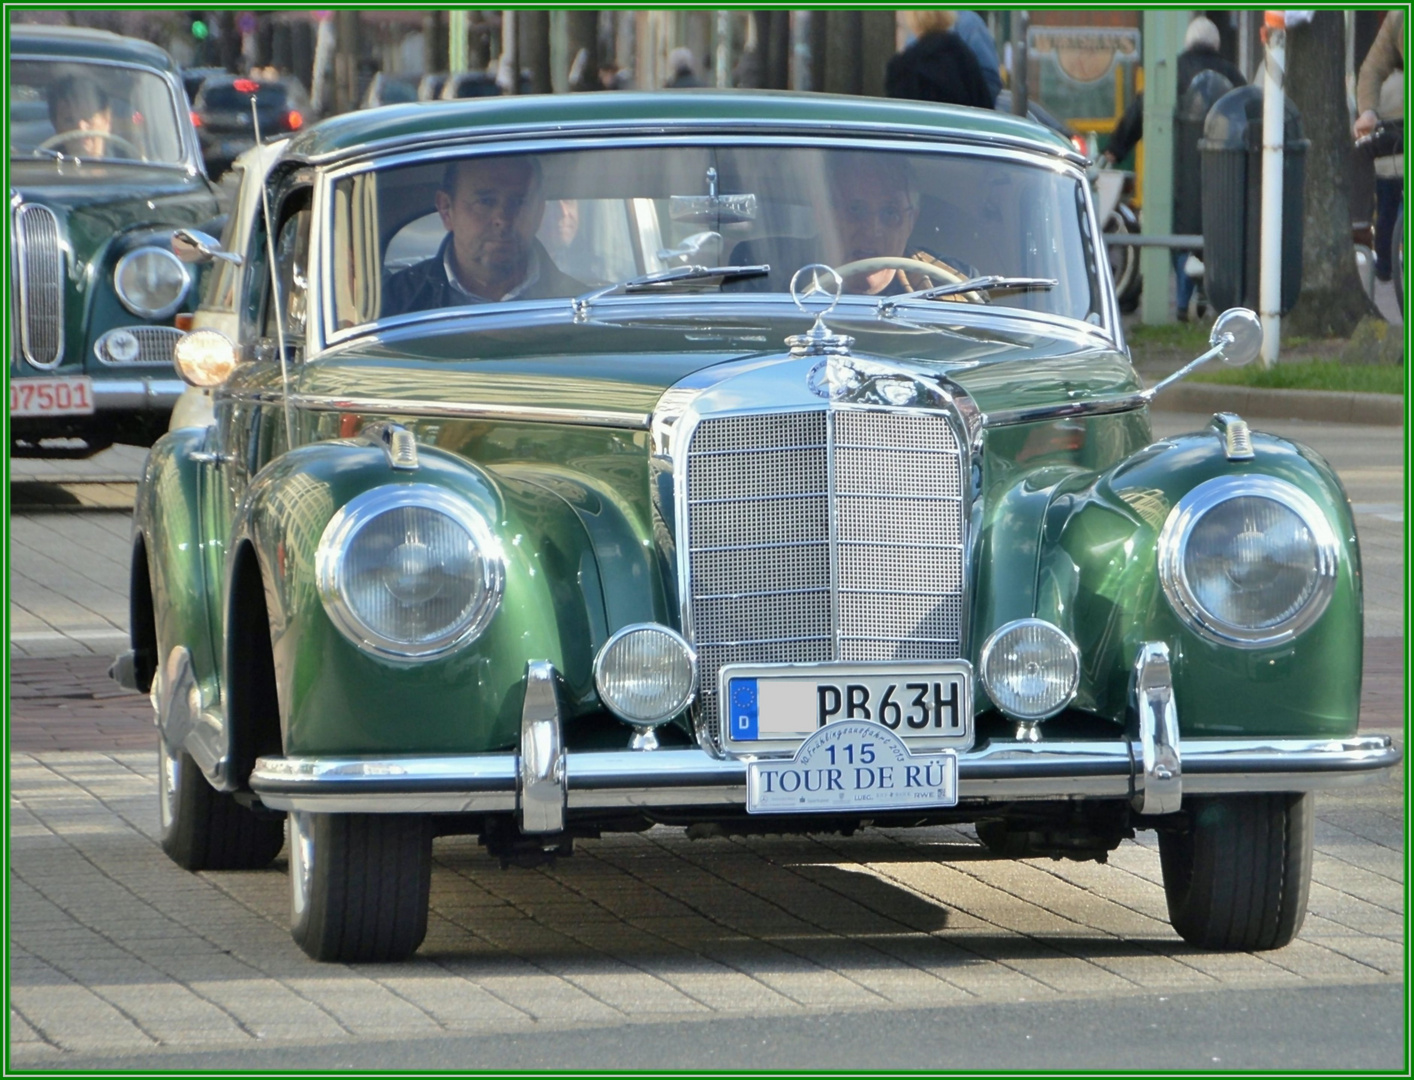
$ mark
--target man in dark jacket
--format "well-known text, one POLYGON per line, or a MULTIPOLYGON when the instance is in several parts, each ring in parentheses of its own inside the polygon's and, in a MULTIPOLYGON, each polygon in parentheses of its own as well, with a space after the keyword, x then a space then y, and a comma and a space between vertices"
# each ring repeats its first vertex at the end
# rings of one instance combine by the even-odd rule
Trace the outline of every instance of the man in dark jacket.
POLYGON ((587 287, 559 270, 535 236, 546 208, 538 163, 531 157, 485 157, 454 162, 448 167, 434 201, 447 234, 434 255, 394 275, 384 286, 383 317, 425 310, 518 299, 538 299, 575 296, 587 287))
MULTIPOLYGON (((1236 66, 1219 55, 1220 35, 1216 25, 1204 16, 1197 16, 1190 23, 1186 32, 1184 49, 1177 58, 1177 98, 1181 99, 1197 75, 1208 70, 1219 72, 1234 88, 1246 85, 1244 77, 1236 66)), ((1128 156, 1143 134, 1143 93, 1136 95, 1113 132, 1107 148, 1101 155, 1102 163, 1110 166, 1128 156)), ((1190 252, 1186 250, 1175 250, 1172 255, 1177 281, 1176 296, 1177 316, 1180 321, 1187 321, 1189 305, 1195 290, 1195 281, 1186 273, 1185 268, 1190 252)))
POLYGON ((886 93, 888 97, 929 101, 988 109, 993 107, 995 96, 988 88, 977 60, 970 48, 953 30, 957 13, 950 10, 929 9, 906 11, 906 19, 918 38, 902 52, 890 59, 886 71, 886 93))

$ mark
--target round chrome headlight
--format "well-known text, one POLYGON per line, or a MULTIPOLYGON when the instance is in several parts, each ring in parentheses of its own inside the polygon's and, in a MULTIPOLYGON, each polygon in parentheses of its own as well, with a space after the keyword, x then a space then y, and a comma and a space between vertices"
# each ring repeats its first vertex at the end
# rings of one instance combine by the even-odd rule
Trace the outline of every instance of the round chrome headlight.
POLYGON ((187 269, 171 251, 155 247, 143 247, 128 253, 119 260, 114 271, 114 286, 120 300, 133 314, 149 319, 164 318, 174 313, 184 300, 191 283, 187 269))
POLYGON ((444 654, 465 645, 483 633, 500 604, 505 571, 499 543, 483 516, 466 502, 438 487, 413 484, 375 489, 348 502, 326 526, 316 553, 316 575, 323 604, 334 624, 362 649, 396 658, 426 658, 444 654))
POLYGON ((985 689, 996 706, 1015 720, 1040 721, 1058 713, 1072 700, 1079 685, 1079 650, 1064 632, 1052 624, 1038 618, 1027 618, 1011 622, 995 630, 984 645, 980 659, 980 676, 985 689))
POLYGON ((631 725, 646 728, 664 723, 687 707, 695 693, 697 670, 696 654, 690 645, 675 631, 657 624, 637 624, 622 629, 610 637, 598 654, 594 668, 596 687, 602 701, 616 715, 631 725))
POLYGON ((1334 591, 1338 556, 1338 543, 1328 519, 1314 500, 1289 482, 1265 476, 1236 476, 1211 479, 1186 494, 1170 513, 1161 532, 1158 546, 1160 581, 1171 607, 1185 623, 1210 641, 1255 649, 1288 641, 1312 624, 1324 611, 1334 591))

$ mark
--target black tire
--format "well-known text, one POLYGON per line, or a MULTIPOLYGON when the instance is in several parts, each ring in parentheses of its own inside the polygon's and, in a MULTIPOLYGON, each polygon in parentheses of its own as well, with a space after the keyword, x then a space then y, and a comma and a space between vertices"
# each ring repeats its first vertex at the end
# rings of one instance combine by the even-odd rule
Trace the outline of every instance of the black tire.
POLYGON ((278 816, 264 816, 238 803, 232 795, 214 790, 205 779, 195 761, 185 751, 169 752, 159 735, 159 813, 161 846, 171 859, 189 871, 259 869, 269 865, 284 845, 283 823, 278 816))
MULTIPOLYGON (((1114 280, 1117 300, 1122 312, 1130 313, 1138 309, 1143 283, 1139 268, 1140 262, 1140 249, 1136 247, 1107 246, 1107 255, 1114 280)), ((1139 234, 1141 230, 1137 216, 1131 208, 1120 202, 1104 224, 1103 231, 1107 233, 1122 233, 1139 234)))
POLYGON ((1404 280, 1403 233, 1404 229, 1403 220, 1403 207, 1402 203, 1396 216, 1393 228, 1392 261, 1392 274, 1395 294, 1399 311, 1403 316, 1404 280))
POLYGON ((377 814, 333 814, 293 812, 288 814, 293 937, 307 955, 316 960, 336 962, 390 962, 408 959, 420 945, 426 933, 430 887, 432 831, 428 817, 417 815, 377 814))
POLYGON ((1192 822, 1188 831, 1160 831, 1159 844, 1164 886, 1172 926, 1189 944, 1202 949, 1221 951, 1261 951, 1285 947, 1298 934, 1305 916, 1311 871, 1314 796, 1307 794, 1275 794, 1184 799, 1192 822))

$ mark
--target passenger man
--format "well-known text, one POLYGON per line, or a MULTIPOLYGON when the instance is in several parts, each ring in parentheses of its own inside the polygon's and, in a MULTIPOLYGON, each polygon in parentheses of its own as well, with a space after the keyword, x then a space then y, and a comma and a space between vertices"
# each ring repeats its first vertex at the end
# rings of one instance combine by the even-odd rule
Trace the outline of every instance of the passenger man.
POLYGON ((559 271, 535 236, 546 208, 538 162, 528 157, 498 156, 462 160, 449 164, 433 200, 447 234, 434 255, 391 277, 384 291, 383 316, 490 302, 576 296, 587 287, 559 271))

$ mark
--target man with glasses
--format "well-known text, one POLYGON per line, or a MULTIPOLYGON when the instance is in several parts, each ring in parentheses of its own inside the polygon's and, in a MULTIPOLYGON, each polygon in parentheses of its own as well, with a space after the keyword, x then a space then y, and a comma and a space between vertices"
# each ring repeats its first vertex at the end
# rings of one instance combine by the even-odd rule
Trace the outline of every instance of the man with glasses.
POLYGON ((447 233, 434 255, 394 275, 385 285, 383 317, 441 308, 524 299, 571 297, 585 291, 586 286, 560 272, 535 236, 545 211, 539 164, 531 157, 496 156, 470 159, 449 163, 433 202, 447 233))

